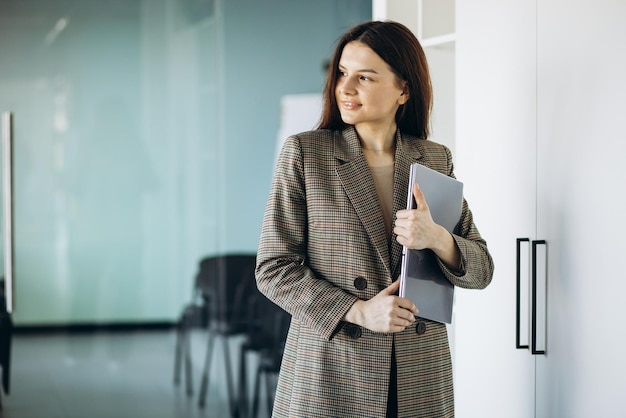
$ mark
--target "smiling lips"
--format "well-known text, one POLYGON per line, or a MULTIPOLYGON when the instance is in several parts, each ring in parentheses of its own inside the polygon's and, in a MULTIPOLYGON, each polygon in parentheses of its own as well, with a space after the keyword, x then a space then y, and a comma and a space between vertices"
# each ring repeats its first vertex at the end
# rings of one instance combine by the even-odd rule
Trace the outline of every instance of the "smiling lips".
POLYGON ((351 101, 342 101, 340 102, 343 109, 350 110, 354 110, 360 107, 361 105, 358 103, 351 101))

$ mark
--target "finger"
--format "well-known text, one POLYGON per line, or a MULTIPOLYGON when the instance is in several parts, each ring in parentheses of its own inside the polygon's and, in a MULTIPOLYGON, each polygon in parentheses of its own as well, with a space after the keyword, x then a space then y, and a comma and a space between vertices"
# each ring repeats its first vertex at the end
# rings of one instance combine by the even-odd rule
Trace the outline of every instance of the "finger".
POLYGON ((396 219, 396 220, 406 218, 408 215, 409 211, 405 209, 400 209, 402 210, 398 210, 395 215, 396 219))
POLYGON ((393 283, 386 288, 381 292, 388 295, 394 295, 399 290, 399 286, 400 282, 401 281, 397 280, 393 282, 391 282, 393 283))
POLYGON ((400 301, 399 306, 413 313, 414 314, 416 314, 420 311, 417 307, 410 299, 406 298, 400 298, 400 301))
POLYGON ((427 208, 427 204, 424 195, 422 191, 417 183, 415 183, 413 187, 413 194, 417 205, 417 209, 427 208))
POLYGON ((405 327, 410 325, 416 321, 414 314, 409 311, 402 309, 401 312, 400 312, 396 315, 395 320, 396 325, 399 325, 405 327))

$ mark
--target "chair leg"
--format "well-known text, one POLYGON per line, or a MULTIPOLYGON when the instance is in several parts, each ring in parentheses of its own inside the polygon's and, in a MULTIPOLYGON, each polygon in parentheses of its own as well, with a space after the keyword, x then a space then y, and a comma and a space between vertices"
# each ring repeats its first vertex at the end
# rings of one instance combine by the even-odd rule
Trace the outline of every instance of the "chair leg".
POLYGON ((201 382, 199 398, 199 407, 204 409, 208 387, 209 372, 212 353, 214 342, 214 337, 210 329, 209 331, 208 336, 207 350, 205 358, 205 362, 201 382))
POLYGON ((249 413, 248 404, 247 381, 247 374, 246 359, 247 347, 245 342, 240 349, 240 360, 239 367, 240 365, 238 397, 239 401, 239 410, 241 418, 247 418, 249 413))
POLYGON ((272 415, 274 396, 274 389, 272 385, 271 377, 271 373, 267 371, 266 371, 265 375, 266 389, 266 406, 268 410, 268 416, 271 417, 272 415))
POLYGON ((258 414, 260 395, 260 383, 262 371, 262 366, 260 363, 256 372, 254 385, 253 398, 252 412, 251 417, 253 418, 257 418, 258 414))
POLYGON ((193 391, 191 356, 191 342, 189 318, 189 314, 185 311, 182 315, 177 326, 177 334, 175 358, 174 379, 174 384, 179 386, 181 378, 180 375, 183 362, 185 368, 183 371, 185 375, 186 385, 186 391, 188 395, 192 395, 193 391))
POLYGON ((231 364, 229 346, 228 342, 228 338, 224 337, 222 338, 223 344, 223 352, 226 371, 225 369, 227 384, 227 394, 231 415, 234 418, 238 418, 239 416, 238 406, 235 397, 231 364))
POLYGON ((184 339, 184 348, 185 364, 186 386, 186 391, 188 396, 191 396, 193 393, 193 378, 191 350, 191 333, 188 327, 185 332, 184 339))
POLYGON ((180 383, 180 373, 182 357, 183 349, 183 325, 184 315, 182 315, 176 327, 176 340, 174 368, 174 384, 177 385, 180 383))
POLYGON ((180 385, 181 363, 184 363, 184 370, 186 385, 186 392, 190 397, 193 393, 192 365, 191 354, 191 340, 188 314, 185 312, 181 317, 177 326, 177 334, 175 358, 174 379, 174 385, 180 385))

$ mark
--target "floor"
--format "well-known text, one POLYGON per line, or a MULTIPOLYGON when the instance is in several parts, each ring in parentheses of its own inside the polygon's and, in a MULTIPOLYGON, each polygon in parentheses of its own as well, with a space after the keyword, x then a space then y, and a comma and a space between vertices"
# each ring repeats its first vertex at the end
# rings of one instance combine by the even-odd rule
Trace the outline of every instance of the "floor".
MULTIPOLYGON (((88 334, 15 335, 12 344, 12 362, 10 395, 2 393, 1 418, 148 418, 176 418, 229 417, 222 344, 215 344, 205 408, 198 407, 198 394, 207 341, 207 332, 200 330, 193 331, 191 337, 194 395, 187 396, 184 384, 174 385, 174 364, 176 337, 174 330, 146 331, 105 332, 88 334)), ((229 339, 230 355, 236 377, 238 372, 237 362, 241 340, 229 339)), ((253 352, 247 356, 249 371, 254 370, 258 362, 253 352)), ((260 403, 260 417, 267 417, 267 404, 260 403)), ((248 385, 250 394, 252 377, 250 371, 248 385)))

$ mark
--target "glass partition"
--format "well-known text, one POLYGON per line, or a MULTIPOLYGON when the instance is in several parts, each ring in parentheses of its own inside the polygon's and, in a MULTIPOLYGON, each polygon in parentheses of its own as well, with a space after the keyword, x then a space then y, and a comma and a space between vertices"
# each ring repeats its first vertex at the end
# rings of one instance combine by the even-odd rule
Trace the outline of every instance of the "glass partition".
POLYGON ((215 3, 155 0, 81 1, 0 1, 0 108, 14 113, 14 190, 16 305, 14 318, 17 324, 103 323, 170 320, 176 317, 182 301, 190 295, 191 280, 199 258, 218 251, 216 233, 220 162, 218 106, 220 83, 220 19, 215 3))

